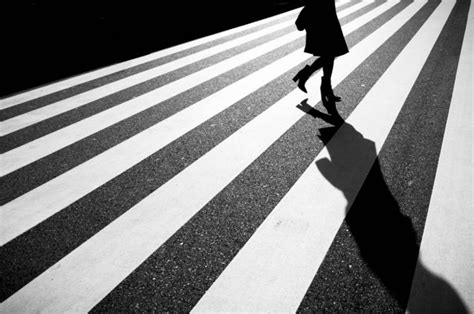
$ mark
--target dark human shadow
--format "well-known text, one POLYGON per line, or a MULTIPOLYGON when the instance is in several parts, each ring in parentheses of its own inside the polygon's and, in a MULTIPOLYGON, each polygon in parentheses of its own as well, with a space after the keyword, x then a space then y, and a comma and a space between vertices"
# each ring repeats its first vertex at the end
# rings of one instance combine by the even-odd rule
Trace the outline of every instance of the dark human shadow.
POLYGON ((334 103, 322 103, 329 113, 324 113, 310 106, 305 98, 297 107, 313 117, 322 119, 332 126, 319 129, 319 137, 325 145, 330 156, 316 161, 316 166, 328 181, 343 193, 348 203, 346 210, 346 223, 359 249, 360 257, 379 279, 402 309, 406 309, 411 313, 467 313, 467 309, 458 295, 448 282, 429 271, 418 258, 419 246, 416 233, 410 218, 400 211, 400 207, 386 183, 379 162, 374 142, 366 138, 340 116, 334 103), (417 281, 409 304, 410 291, 415 268, 417 268, 417 281))

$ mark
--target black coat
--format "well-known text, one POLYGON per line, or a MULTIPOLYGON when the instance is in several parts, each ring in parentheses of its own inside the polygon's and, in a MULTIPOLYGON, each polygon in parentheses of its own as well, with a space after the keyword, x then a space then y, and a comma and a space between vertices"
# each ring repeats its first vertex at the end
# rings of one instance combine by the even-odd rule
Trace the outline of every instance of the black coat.
POLYGON ((316 56, 339 56, 345 54, 349 51, 336 13, 336 9, 334 0, 307 0, 304 9, 304 27, 306 30, 306 41, 305 52, 310 53, 316 56))

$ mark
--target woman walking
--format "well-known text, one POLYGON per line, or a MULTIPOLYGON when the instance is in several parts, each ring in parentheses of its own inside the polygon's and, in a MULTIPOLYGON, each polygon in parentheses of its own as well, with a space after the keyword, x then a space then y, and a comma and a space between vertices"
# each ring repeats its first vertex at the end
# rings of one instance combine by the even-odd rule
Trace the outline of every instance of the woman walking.
POLYGON ((321 86, 321 94, 329 101, 340 101, 341 98, 333 94, 331 83, 331 79, 335 58, 349 52, 336 12, 336 9, 334 0, 306 0, 305 6, 301 12, 296 23, 299 30, 306 29, 306 41, 305 52, 319 57, 310 65, 305 66, 293 79, 302 91, 307 92, 305 85, 306 82, 313 73, 322 67, 323 69, 323 74, 321 86))

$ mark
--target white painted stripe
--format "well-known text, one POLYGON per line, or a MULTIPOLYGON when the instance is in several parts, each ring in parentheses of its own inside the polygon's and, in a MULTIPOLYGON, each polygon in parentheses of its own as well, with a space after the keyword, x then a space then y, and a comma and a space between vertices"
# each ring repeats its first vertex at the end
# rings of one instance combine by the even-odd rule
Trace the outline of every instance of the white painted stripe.
MULTIPOLYGON (((79 199, 147 157, 208 119, 303 61, 307 58, 301 51, 297 51, 206 98, 173 116, 129 139, 56 178, 4 205, 1 210, 4 226, 0 232, 0 241, 2 245, 79 199)), ((352 31, 369 21, 363 16, 343 26, 343 32, 352 31)), ((385 11, 399 1, 392 1, 382 6, 385 11)), ((384 12, 382 10, 378 10, 379 15, 384 12)))
POLYGON ((384 142, 417 77, 454 5, 454 1, 443 1, 364 98, 344 124, 337 132, 327 146, 332 150, 345 152, 337 156, 340 160, 333 159, 325 147, 293 187, 276 207, 194 308, 195 312, 219 311, 252 312, 276 312, 291 313, 296 311, 327 252, 344 218, 384 142), (345 179, 345 195, 328 181, 315 164, 332 163, 333 175, 345 179), (366 147, 360 147, 362 141, 366 147))
POLYGON ((60 114, 82 106, 130 87, 152 79, 198 61, 212 56, 224 51, 241 45, 258 38, 294 25, 294 21, 290 20, 259 31, 201 51, 139 73, 113 82, 71 97, 31 111, 27 112, 4 121, 0 122, 0 135, 3 136, 60 114))
MULTIPOLYGON (((5 109, 27 101, 47 95, 64 89, 126 69, 144 63, 191 48, 244 31, 278 20, 297 13, 301 9, 299 8, 281 14, 228 30, 188 42, 162 50, 131 60, 120 63, 88 73, 77 76, 52 84, 48 85, 7 98, 0 100, 0 109, 5 109)), ((347 0, 343 2, 350 2, 347 0)))
POLYGON ((450 295, 444 291, 432 291, 440 287, 433 287, 425 275, 427 271, 447 282, 459 296, 469 313, 474 313, 474 217, 473 180, 474 176, 473 157, 474 130, 473 125, 473 83, 474 64, 473 60, 474 16, 474 10, 471 2, 455 83, 435 180, 421 245, 419 263, 415 272, 408 307, 411 313, 455 313, 457 309, 452 308, 457 304, 446 298, 450 295))
MULTIPOLYGON (((0 122, 0 136, 4 136, 11 133, 39 122, 80 107, 97 100, 138 84, 142 83, 180 68, 212 56, 224 51, 231 49, 272 33, 294 25, 294 20, 289 20, 236 39, 209 48, 193 54, 127 77, 71 97, 25 113, 0 122)), ((347 9, 346 15, 356 11, 374 1, 366 0, 347 9)))
MULTIPOLYGON (((118 284, 215 195, 256 158, 298 119, 303 115, 293 107, 305 96, 300 90, 295 90, 213 149, 112 223, 4 302, 4 310, 49 311, 57 312, 72 311, 88 311, 118 284), (200 184, 195 184, 197 177, 200 184), (241 147, 245 142, 245 150, 241 147)), ((356 60, 346 61, 344 69, 346 75, 377 48, 366 43, 360 48, 352 48, 357 51, 356 60)), ((383 34, 371 38, 390 34, 395 31, 381 27, 383 34)), ((317 74, 308 84, 317 84, 319 78, 317 74)), ((341 82, 343 75, 339 74, 336 79, 341 82)))

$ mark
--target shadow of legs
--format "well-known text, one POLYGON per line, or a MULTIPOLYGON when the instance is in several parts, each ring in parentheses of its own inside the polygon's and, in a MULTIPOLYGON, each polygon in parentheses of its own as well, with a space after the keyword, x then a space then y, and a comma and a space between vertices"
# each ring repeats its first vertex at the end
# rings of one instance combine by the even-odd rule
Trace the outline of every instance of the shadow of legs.
MULTIPOLYGON (((348 204, 345 222, 353 240, 358 248, 358 256, 377 278, 372 280, 377 280, 393 298, 393 304, 397 304, 401 311, 407 309, 412 313, 467 313, 466 308, 455 289, 447 282, 429 271, 419 260, 419 246, 416 233, 410 217, 404 214, 385 180, 374 142, 366 138, 351 125, 343 121, 336 109, 334 103, 322 102, 328 110, 328 114, 319 111, 309 105, 306 98, 296 107, 314 117, 321 119, 334 126, 319 129, 319 136, 331 157, 316 161, 316 165, 322 174, 331 184, 342 192, 348 204), (418 267, 414 282, 415 267, 418 267)), ((350 282, 361 280, 361 286, 369 277, 360 276, 350 282)))

